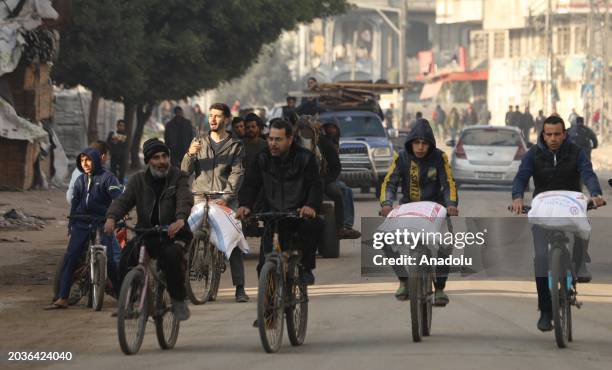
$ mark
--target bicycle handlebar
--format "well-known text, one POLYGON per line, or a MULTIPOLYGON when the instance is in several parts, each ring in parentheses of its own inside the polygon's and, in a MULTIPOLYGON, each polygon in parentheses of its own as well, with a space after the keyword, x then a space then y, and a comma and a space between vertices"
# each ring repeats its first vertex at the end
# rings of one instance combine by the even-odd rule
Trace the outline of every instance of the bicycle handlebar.
POLYGON ((93 222, 105 222, 106 218, 104 217, 103 217, 84 214, 82 215, 71 215, 67 216, 67 218, 73 220, 77 220, 93 222))
POLYGON ((198 191, 196 192, 192 192, 192 195, 200 196, 204 196, 208 197, 213 196, 230 195, 234 195, 235 193, 231 191, 198 191))
POLYGON ((263 220, 275 218, 298 218, 300 217, 299 213, 294 211, 288 212, 277 212, 271 211, 273 212, 266 212, 254 213, 249 215, 248 218, 253 219, 259 219, 263 220))
POLYGON ((127 229, 132 231, 136 233, 146 234, 149 233, 163 233, 168 231, 168 225, 158 225, 151 228, 139 228, 128 226, 126 223, 125 226, 127 229))
MULTIPOLYGON (((596 209, 598 208, 594 203, 592 200, 589 200, 587 204, 587 211, 590 210, 596 209)), ((532 207, 529 205, 524 205, 522 208, 522 214, 526 214, 530 211, 532 207)), ((512 206, 508 206, 508 210, 511 212, 513 211, 513 207, 512 206)), ((603 205, 601 206, 606 206, 607 204, 608 203, 604 201, 603 205)))

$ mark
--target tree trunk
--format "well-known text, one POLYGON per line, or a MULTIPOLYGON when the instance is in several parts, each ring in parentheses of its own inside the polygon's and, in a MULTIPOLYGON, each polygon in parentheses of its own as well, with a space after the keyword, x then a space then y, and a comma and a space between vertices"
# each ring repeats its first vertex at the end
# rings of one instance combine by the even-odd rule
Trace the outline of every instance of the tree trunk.
POLYGON ((90 143, 99 139, 98 132, 97 122, 98 112, 99 103, 101 98, 100 94, 96 91, 92 91, 88 121, 88 129, 87 133, 88 143, 90 143))
POLYGON ((154 103, 150 102, 146 104, 138 104, 136 111, 136 125, 131 145, 130 153, 131 159, 131 169, 137 169, 141 168, 141 164, 140 160, 139 155, 141 148, 141 144, 144 128, 145 125, 151 116, 153 111, 154 103))
POLYGON ((125 102, 124 105, 124 120, 126 123, 127 142, 130 143, 124 154, 124 168, 128 168, 127 163, 129 159, 130 152, 134 129, 134 116, 136 109, 136 104, 125 102))

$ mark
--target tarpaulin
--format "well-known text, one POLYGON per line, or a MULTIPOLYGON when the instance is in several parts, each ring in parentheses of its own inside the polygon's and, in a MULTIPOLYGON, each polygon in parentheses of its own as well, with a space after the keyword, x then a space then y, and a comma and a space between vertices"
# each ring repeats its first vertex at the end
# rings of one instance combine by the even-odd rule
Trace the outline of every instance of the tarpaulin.
POLYGON ((48 143, 48 134, 41 126, 34 124, 18 116, 12 106, 2 98, 0 98, 0 137, 13 140, 26 140, 30 142, 37 140, 48 143))

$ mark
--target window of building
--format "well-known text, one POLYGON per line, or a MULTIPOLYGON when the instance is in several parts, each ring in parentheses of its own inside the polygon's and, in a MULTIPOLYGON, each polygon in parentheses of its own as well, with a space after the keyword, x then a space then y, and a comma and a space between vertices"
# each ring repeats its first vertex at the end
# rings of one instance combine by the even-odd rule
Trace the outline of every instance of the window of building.
POLYGON ((587 30, 585 26, 577 26, 575 29, 575 52, 578 53, 585 53, 587 50, 587 30))
POLYGON ((487 59, 489 54, 489 37, 488 33, 484 32, 472 32, 471 35, 472 39, 471 44, 471 57, 476 60, 481 59, 487 59))
POLYGON ((566 55, 570 53, 571 38, 570 27, 566 26, 557 28, 557 53, 560 55, 566 55))
POLYGON ((505 56, 505 42, 506 36, 504 32, 495 32, 494 35, 493 56, 495 58, 504 58, 505 56))
POLYGON ((521 51, 521 34, 520 30, 515 30, 517 31, 511 31, 509 36, 510 36, 509 52, 511 58, 520 57, 522 56, 521 51))

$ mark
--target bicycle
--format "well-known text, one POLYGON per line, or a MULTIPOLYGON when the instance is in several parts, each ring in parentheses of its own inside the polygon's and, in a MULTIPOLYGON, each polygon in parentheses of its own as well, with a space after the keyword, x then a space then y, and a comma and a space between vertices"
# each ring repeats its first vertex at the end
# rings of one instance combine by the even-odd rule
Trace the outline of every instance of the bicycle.
POLYGON ((138 352, 143 340, 147 321, 149 316, 153 317, 155 324, 158 343, 161 349, 170 349, 174 347, 178 338, 179 322, 175 317, 171 309, 171 299, 168 293, 165 278, 157 266, 152 265, 156 262, 150 259, 142 239, 145 235, 167 233, 168 226, 156 226, 152 228, 134 228, 125 226, 132 231, 138 234, 140 247, 138 265, 132 268, 125 277, 121 287, 117 315, 117 326, 119 343, 122 350, 127 356, 138 352))
POLYGON ((279 221, 291 218, 296 219, 300 217, 297 212, 265 212, 252 214, 251 219, 260 220, 271 224, 273 231, 273 250, 266 257, 259 276, 257 307, 257 321, 261 342, 266 352, 271 353, 277 352, 282 344, 283 328, 283 314, 286 318, 288 335, 291 345, 296 346, 303 344, 306 334, 308 314, 308 299, 307 286, 301 281, 301 252, 293 247, 283 250, 279 240, 279 221))
MULTIPOLYGON (((545 229, 548 241, 549 255, 548 285, 551 293, 553 320, 553 324, 557 346, 560 348, 566 348, 569 342, 573 342, 572 318, 571 306, 575 306, 579 310, 583 304, 577 300, 578 293, 577 288, 577 269, 581 261, 572 261, 568 247, 569 241, 565 231, 557 229, 545 229)), ((587 205, 587 210, 591 210, 597 208, 591 199, 587 205)), ((526 214, 531 210, 531 206, 523 206, 522 214, 526 214)))
MULTIPOLYGON (((407 286, 408 290, 408 298, 410 302, 410 311, 412 338, 414 342, 421 342, 423 337, 430 336, 432 323, 434 300, 434 280, 436 276, 435 268, 427 264, 423 265, 419 263, 425 255, 428 260, 431 256, 431 251, 427 244, 421 243, 410 250, 410 257, 412 261, 418 261, 415 265, 409 266, 407 286)), ((453 233, 453 228, 451 223, 447 222, 449 232, 453 233)), ((420 202, 414 202, 408 205, 418 207, 420 202)), ((406 223, 411 217, 405 217, 406 223)), ((382 215, 381 211, 378 215, 382 215)), ((444 304, 438 306, 446 306, 444 304)))
MULTIPOLYGON (((101 244, 102 236, 102 231, 101 226, 106 218, 87 215, 75 215, 73 216, 68 216, 68 219, 89 222, 89 230, 90 234, 88 247, 73 275, 69 300, 69 304, 73 305, 79 302, 82 297, 87 296, 87 307, 92 308, 96 311, 100 311, 103 305, 104 297, 107 287, 107 246, 101 244)), ((54 301, 59 297, 59 287, 64 264, 64 257, 63 255, 56 269, 54 279, 54 301)), ((110 288, 108 294, 115 295, 110 288)))
POLYGON ((194 237, 188 249, 187 260, 186 288, 188 296, 191 302, 196 305, 200 305, 210 301, 215 301, 218 293, 221 275, 226 269, 225 259, 223 253, 210 243, 210 227, 208 215, 209 202, 212 197, 233 194, 232 192, 224 191, 212 191, 210 192, 193 192, 192 195, 199 195, 205 197, 202 225, 198 231, 194 233, 194 237))

